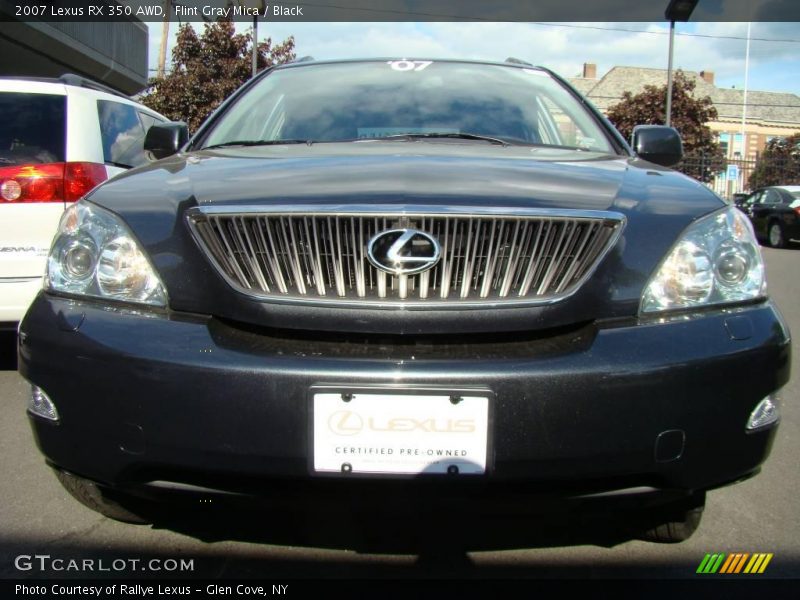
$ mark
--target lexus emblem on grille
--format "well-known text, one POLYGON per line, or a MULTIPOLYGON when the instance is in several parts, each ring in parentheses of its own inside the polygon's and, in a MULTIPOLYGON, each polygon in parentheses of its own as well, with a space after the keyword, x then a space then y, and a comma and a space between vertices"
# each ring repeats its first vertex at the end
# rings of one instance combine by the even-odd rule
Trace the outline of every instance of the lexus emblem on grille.
POLYGON ((396 276, 421 273, 434 267, 440 259, 441 253, 441 248, 438 242, 433 237, 426 233, 415 229, 404 228, 384 231, 377 234, 368 241, 367 253, 370 263, 381 270, 396 276))

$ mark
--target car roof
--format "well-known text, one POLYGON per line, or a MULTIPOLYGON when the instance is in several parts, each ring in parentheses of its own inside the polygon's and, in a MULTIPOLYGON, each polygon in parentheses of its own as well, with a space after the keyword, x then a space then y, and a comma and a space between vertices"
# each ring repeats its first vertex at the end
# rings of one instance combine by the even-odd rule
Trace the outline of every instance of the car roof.
POLYGON ((754 194, 760 191, 770 190, 783 191, 788 192, 793 194, 799 192, 800 192, 800 185, 773 185, 771 186, 765 186, 753 191, 753 195, 754 194))
POLYGON ((164 116, 133 98, 104 85, 75 75, 66 74, 58 78, 34 77, 0 77, 0 93, 6 92, 36 94, 46 94, 67 96, 71 94, 88 94, 92 96, 135 106, 160 119, 168 119, 164 116))
POLYGON ((43 87, 43 89, 58 90, 63 90, 65 94, 68 86, 85 90, 90 90, 116 96, 128 100, 132 100, 131 97, 105 84, 78 75, 66 73, 57 78, 49 77, 17 76, 12 76, 0 77, 0 89, 7 91, 16 91, 19 86, 23 86, 23 91, 27 91, 33 87, 43 87), (6 89, 6 87, 15 89, 6 89))
POLYGON ((8 78, 4 77, 0 79, 0 92, 30 93, 37 94, 46 94, 67 95, 66 85, 62 82, 56 80, 52 80, 17 78, 8 78))
POLYGON ((398 61, 420 61, 436 63, 473 64, 478 65, 501 66, 536 70, 545 73, 549 73, 548 69, 525 62, 518 59, 509 58, 504 61, 496 61, 473 59, 438 58, 422 57, 400 57, 388 57, 352 58, 342 59, 315 60, 311 57, 306 57, 287 63, 276 65, 274 69, 296 68, 305 66, 339 64, 364 63, 374 63, 398 61))

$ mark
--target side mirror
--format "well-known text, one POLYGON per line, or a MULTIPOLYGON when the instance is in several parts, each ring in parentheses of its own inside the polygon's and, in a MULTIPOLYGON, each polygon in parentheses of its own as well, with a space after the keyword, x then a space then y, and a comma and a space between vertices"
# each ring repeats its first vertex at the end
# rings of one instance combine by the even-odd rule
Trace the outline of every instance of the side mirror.
POLYGON ((668 167, 676 165, 683 157, 682 141, 677 130, 671 127, 656 125, 637 125, 633 130, 631 143, 634 151, 639 158, 657 164, 668 167))
POLYGON ((144 144, 144 150, 151 153, 154 158, 159 159, 167 157, 176 154, 180 149, 188 140, 188 128, 185 122, 167 122, 153 125, 149 128, 146 134, 144 144))

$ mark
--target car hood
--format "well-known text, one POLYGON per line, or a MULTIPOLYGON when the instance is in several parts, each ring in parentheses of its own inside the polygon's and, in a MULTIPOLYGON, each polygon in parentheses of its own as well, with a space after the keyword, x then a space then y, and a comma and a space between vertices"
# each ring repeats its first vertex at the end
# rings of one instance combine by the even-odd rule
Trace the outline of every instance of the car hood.
MULTIPOLYGON (((608 210, 612 208, 626 177, 635 165, 629 158, 567 149, 519 146, 498 147, 472 143, 464 144, 420 142, 403 142, 297 145, 209 150, 177 156, 130 173, 126 177, 135 176, 140 185, 146 185, 153 177, 143 178, 143 172, 155 176, 155 180, 179 188, 182 196, 191 196, 198 205, 232 205, 269 203, 285 199, 294 203, 373 202, 378 196, 385 202, 408 202, 428 198, 443 203, 467 204, 503 201, 513 205, 560 208, 608 210)), ((671 175, 671 185, 686 186, 700 192, 696 182, 671 175)), ((670 176, 669 170, 649 164, 650 177, 670 176)))
POLYGON ((484 311, 481 327, 538 329, 600 318, 636 315, 646 280, 686 226, 695 219, 723 207, 725 203, 698 182, 670 170, 632 158, 565 149, 444 142, 367 142, 220 149, 181 154, 129 172, 98 188, 89 199, 120 215, 142 242, 167 286, 171 308, 222 316, 261 325, 284 325, 325 329, 405 333, 417 331, 416 322, 431 321, 432 315, 405 313, 399 324, 396 318, 388 319, 385 311, 292 307, 291 319, 282 313, 291 309, 244 297, 223 283, 189 233, 184 213, 194 207, 258 207, 291 205, 297 209, 325 205, 413 207, 417 206, 517 208, 610 211, 624 215, 626 229, 591 280, 572 298, 548 307, 496 311, 506 316, 519 313, 504 325, 484 311))

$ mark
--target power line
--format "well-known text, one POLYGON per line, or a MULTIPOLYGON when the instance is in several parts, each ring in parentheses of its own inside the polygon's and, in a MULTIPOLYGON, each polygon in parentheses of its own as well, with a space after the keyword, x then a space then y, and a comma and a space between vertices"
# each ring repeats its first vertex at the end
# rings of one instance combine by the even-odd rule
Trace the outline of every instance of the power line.
MULTIPOLYGON (((666 31, 659 31, 632 29, 615 27, 607 27, 561 23, 531 22, 530 24, 541 26, 583 29, 635 33, 666 36, 670 33, 666 31)), ((735 36, 717 35, 682 32, 677 32, 674 34, 678 36, 716 39, 747 40, 747 37, 735 36)), ((800 43, 800 39, 789 39, 759 38, 751 37, 750 41, 757 41, 783 43, 800 43)))
MULTIPOLYGON (((395 14, 407 17, 411 16, 430 17, 436 19, 448 18, 454 22, 496 22, 489 18, 473 16, 465 19, 463 15, 439 14, 429 13, 417 10, 399 10, 349 6, 345 7, 332 4, 320 5, 313 2, 304 2, 309 6, 314 7, 346 9, 363 13, 395 14)), ((650 34, 657 35, 668 35, 668 32, 653 31, 571 24, 546 22, 530 22, 514 21, 519 23, 555 27, 568 27, 575 28, 650 34)), ((716 39, 746 40, 746 37, 702 34, 676 32, 676 35, 716 39)), ((775 42, 784 43, 800 43, 800 39, 786 39, 754 38, 750 37, 751 41, 775 42)))
MULTIPOLYGON (((566 23, 540 22, 517 22, 523 24, 527 24, 540 26, 620 32, 655 35, 669 35, 668 31, 657 31, 634 29, 618 27, 605 27, 597 25, 583 25, 566 23)), ((346 7, 350 10, 366 13, 388 13, 408 16, 413 15, 425 17, 452 17, 454 21, 460 21, 456 15, 442 15, 413 11, 402 11, 386 9, 378 9, 362 7, 346 7)), ((736 36, 704 34, 685 32, 674 32, 678 36, 714 39, 725 39, 746 41, 748 37, 736 36)), ((760 38, 751 37, 750 41, 756 41, 776 43, 793 43, 800 44, 800 39, 760 38)), ((465 22, 492 22, 488 19, 475 17, 465 22)), ((333 5, 324 5, 325 8, 344 8, 333 5)), ((175 0, 171 0, 173 4, 180 4, 175 0)), ((306 2, 310 6, 321 6, 306 2)))

